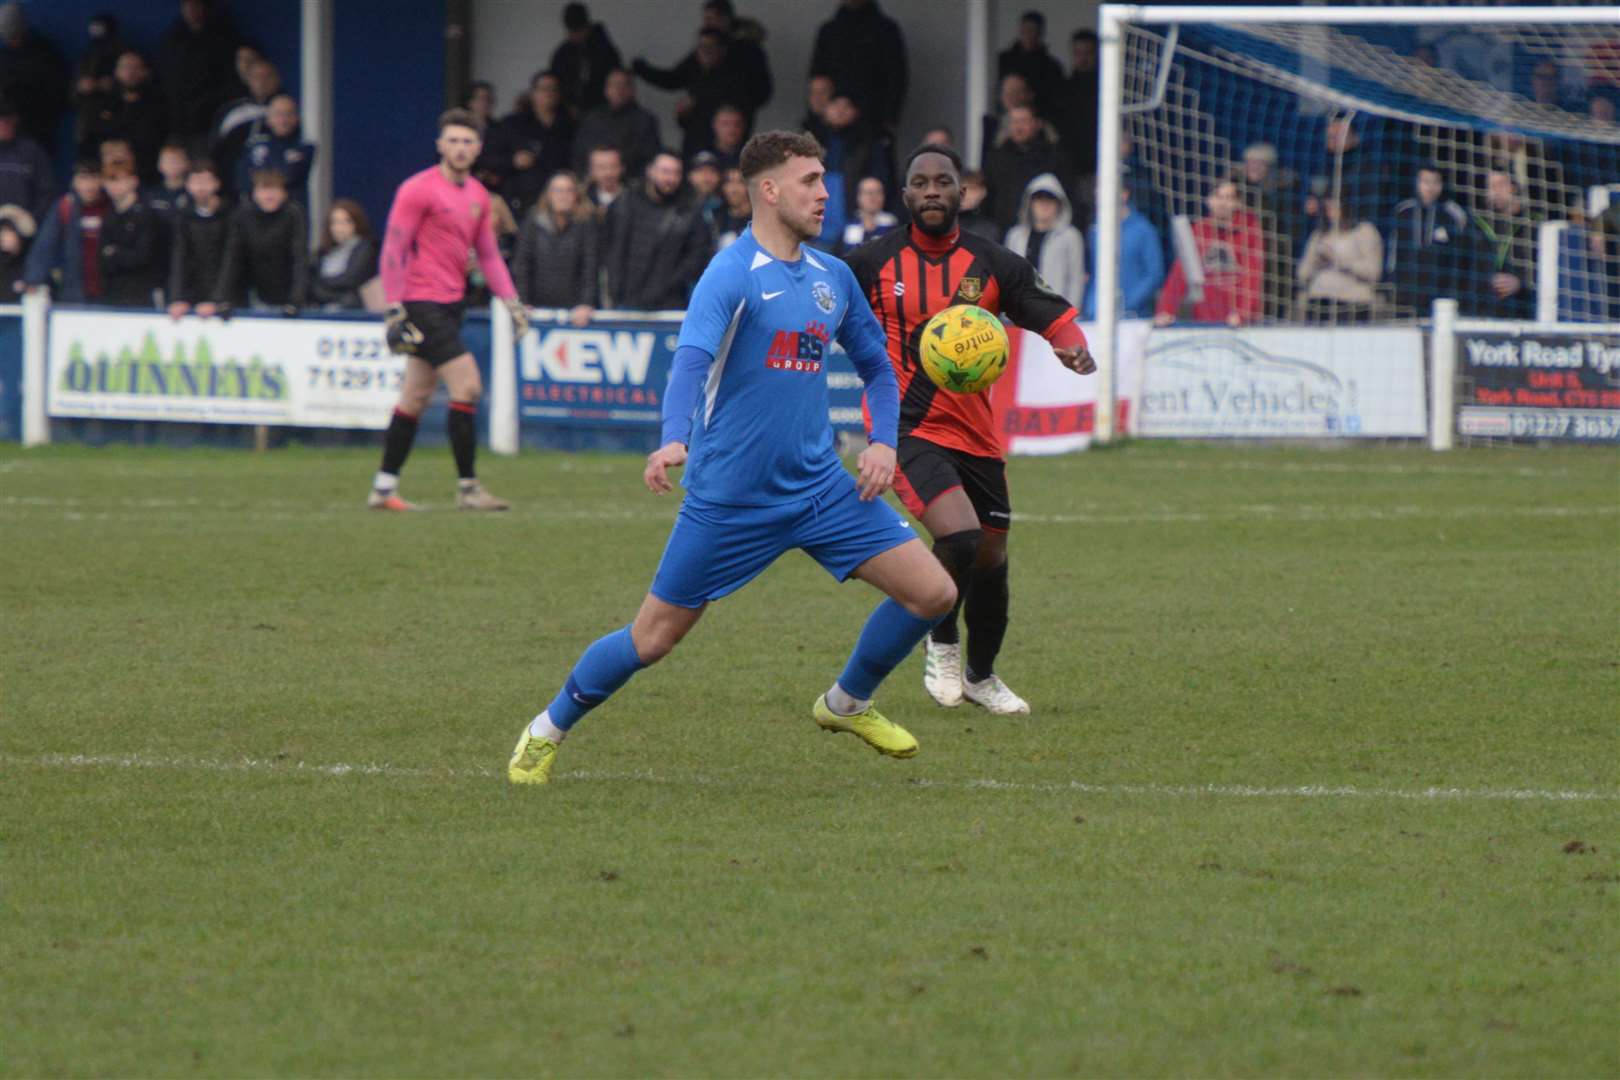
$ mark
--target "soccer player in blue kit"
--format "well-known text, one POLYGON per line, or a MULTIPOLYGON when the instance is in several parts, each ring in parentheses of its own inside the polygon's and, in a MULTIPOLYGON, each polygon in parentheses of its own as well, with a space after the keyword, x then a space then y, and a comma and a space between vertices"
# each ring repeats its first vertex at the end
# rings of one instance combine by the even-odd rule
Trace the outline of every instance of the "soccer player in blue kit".
POLYGON ((750 228, 710 262, 688 306, 663 407, 663 445, 648 457, 643 480, 654 494, 673 490, 667 470, 685 465, 685 497, 647 597, 632 623, 591 643, 550 705, 524 729, 509 763, 511 783, 546 784, 562 741, 582 715, 601 704, 636 672, 666 656, 695 625, 708 604, 738 590, 790 549, 801 548, 837 579, 859 578, 887 594, 865 623, 843 672, 811 709, 822 729, 854 733, 882 754, 905 759, 918 751, 916 738, 872 707, 877 686, 954 606, 957 590, 949 574, 882 495, 895 478, 899 392, 882 330, 850 269, 837 258, 801 247, 821 232, 827 196, 821 146, 808 135, 773 130, 753 136, 742 150, 741 167, 753 204, 750 228), (860 457, 858 480, 841 466, 828 417, 826 356, 834 339, 846 350, 863 380, 872 417, 870 444, 860 457))

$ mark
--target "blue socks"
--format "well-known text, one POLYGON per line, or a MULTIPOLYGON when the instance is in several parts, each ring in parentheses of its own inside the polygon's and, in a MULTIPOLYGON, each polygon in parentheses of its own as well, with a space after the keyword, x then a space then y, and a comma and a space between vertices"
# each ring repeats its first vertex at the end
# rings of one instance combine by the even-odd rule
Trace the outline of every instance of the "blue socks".
MULTIPOLYGON (((579 658, 562 689, 535 723, 543 726, 546 719, 559 733, 567 733, 586 713, 602 703, 645 666, 634 648, 629 625, 594 641, 579 658)), ((870 614, 849 660, 836 685, 851 697, 860 701, 873 697, 879 684, 898 666, 941 618, 917 618, 892 599, 886 599, 870 614)))
POLYGON ((859 700, 871 699, 882 681, 898 666, 943 616, 924 619, 913 615, 893 599, 885 599, 872 613, 865 624, 851 656, 837 683, 850 697, 859 700))
POLYGON ((607 699, 644 666, 634 648, 630 627, 626 626, 593 642, 585 651, 573 669, 565 685, 547 709, 551 723, 564 732, 568 731, 581 717, 607 699))

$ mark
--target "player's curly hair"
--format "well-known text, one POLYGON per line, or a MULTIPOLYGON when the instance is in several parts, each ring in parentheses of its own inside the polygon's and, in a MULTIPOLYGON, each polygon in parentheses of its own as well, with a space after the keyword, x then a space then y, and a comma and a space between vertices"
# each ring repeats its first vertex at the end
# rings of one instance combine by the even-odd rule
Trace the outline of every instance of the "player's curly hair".
POLYGON ((793 157, 807 157, 823 160, 826 151, 811 134, 778 130, 759 132, 751 137, 742 149, 739 164, 744 180, 751 180, 758 175, 785 162, 793 157))
POLYGON ((908 176, 913 162, 920 156, 931 153, 938 154, 947 158, 952 164, 956 172, 960 175, 963 170, 963 161, 957 151, 951 147, 940 143, 923 143, 912 150, 906 157, 902 174, 908 176))
POLYGON ((467 128, 476 133, 480 130, 476 119, 469 109, 456 107, 447 110, 440 115, 436 129, 441 133, 448 127, 455 126, 467 128))

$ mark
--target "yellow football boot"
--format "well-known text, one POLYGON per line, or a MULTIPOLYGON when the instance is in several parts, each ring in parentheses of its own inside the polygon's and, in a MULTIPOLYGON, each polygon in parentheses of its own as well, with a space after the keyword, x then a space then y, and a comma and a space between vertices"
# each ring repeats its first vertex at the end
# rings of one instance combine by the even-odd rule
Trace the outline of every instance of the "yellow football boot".
POLYGON ((908 731, 889 720, 870 705, 863 712, 842 717, 830 710, 824 693, 813 705, 813 716, 819 727, 831 732, 849 732, 857 735, 878 752, 895 758, 910 758, 918 752, 919 743, 908 731))
POLYGON ((558 744, 546 738, 531 735, 526 724, 508 765, 508 780, 514 784, 546 784, 549 780, 549 775, 557 755, 558 744))

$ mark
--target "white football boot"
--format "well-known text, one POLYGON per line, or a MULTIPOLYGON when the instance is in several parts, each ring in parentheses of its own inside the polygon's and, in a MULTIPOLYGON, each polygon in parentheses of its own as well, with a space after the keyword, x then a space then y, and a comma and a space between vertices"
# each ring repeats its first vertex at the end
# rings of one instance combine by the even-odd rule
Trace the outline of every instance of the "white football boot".
POLYGON ((1031 708, 1026 701, 1009 689, 999 677, 993 674, 978 683, 963 678, 961 694, 967 700, 979 705, 994 714, 1003 715, 1028 714, 1031 708))
POLYGON ((924 680, 925 689, 937 704, 944 707, 957 707, 962 703, 964 694, 961 649, 960 644, 937 644, 929 636, 925 641, 924 680))

